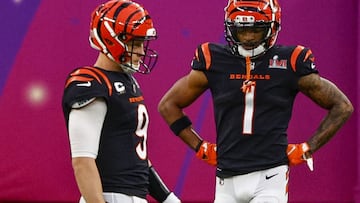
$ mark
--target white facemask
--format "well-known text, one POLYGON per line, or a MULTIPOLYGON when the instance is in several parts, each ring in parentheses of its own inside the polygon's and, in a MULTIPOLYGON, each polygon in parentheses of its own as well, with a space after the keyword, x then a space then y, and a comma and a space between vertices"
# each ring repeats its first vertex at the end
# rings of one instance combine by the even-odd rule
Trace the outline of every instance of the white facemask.
POLYGON ((265 45, 264 43, 260 45, 254 49, 248 50, 244 49, 241 45, 237 45, 237 50, 239 54, 240 55, 246 57, 253 57, 257 56, 262 53, 266 50, 264 46, 265 45))

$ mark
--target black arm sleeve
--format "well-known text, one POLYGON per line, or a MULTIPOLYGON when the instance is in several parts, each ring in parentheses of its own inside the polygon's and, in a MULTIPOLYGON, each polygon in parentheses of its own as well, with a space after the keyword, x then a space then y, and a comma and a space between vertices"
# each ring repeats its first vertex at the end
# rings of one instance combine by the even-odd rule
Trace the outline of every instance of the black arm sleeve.
POLYGON ((159 202, 163 202, 171 192, 169 190, 160 177, 152 165, 149 168, 149 194, 155 199, 159 202))

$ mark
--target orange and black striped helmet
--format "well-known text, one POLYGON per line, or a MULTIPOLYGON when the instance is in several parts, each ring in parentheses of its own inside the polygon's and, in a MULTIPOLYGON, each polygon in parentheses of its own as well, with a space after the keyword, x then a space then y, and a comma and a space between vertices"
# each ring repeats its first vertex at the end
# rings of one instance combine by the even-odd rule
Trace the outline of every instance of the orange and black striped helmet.
POLYGON ((140 4, 127 0, 111 0, 98 6, 91 14, 90 31, 89 41, 92 47, 100 51, 122 66, 127 66, 134 69, 131 64, 131 48, 126 45, 131 41, 138 40, 144 41, 144 49, 145 53, 142 57, 141 64, 142 68, 135 68, 134 72, 149 73, 156 63, 158 54, 156 52, 148 47, 150 41, 157 38, 157 34, 153 24, 153 22, 147 11, 140 4))
POLYGON ((253 57, 259 55, 263 53, 270 48, 275 44, 280 27, 281 9, 279 4, 277 0, 229 0, 228 4, 225 8, 225 35, 226 39, 229 43, 235 53, 245 57, 248 56, 253 57), (253 27, 264 28, 264 37, 261 44, 257 47, 252 50, 246 50, 241 47, 241 42, 237 38, 236 33, 246 27, 253 27))

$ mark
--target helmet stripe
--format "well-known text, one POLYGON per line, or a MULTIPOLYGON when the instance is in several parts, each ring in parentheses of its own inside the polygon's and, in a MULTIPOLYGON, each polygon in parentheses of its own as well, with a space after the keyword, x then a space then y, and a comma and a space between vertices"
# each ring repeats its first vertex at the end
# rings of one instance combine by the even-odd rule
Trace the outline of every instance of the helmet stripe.
MULTIPOLYGON (((125 29, 124 29, 126 32, 127 28, 127 27, 130 22, 130 21, 134 15, 142 11, 143 10, 138 9, 137 10, 133 12, 133 13, 129 15, 125 23, 125 29)), ((133 26, 132 31, 131 29, 131 33, 133 31, 135 27, 136 27, 138 26, 133 26)))
POLYGON ((121 5, 115 10, 113 18, 115 21, 117 17, 122 10, 126 8, 130 5, 131 5, 129 2, 125 3, 122 2, 122 5, 121 5))
POLYGON ((94 32, 95 35, 98 40, 98 42, 99 42, 106 53, 108 52, 105 46, 105 49, 104 47, 105 45, 103 43, 101 31, 100 27, 101 29, 102 20, 104 20, 107 13, 118 3, 120 2, 118 2, 113 4, 108 8, 104 8, 104 3, 102 7, 101 5, 97 12, 101 12, 102 13, 100 17, 99 15, 99 19, 100 19, 97 23, 97 27, 96 32, 94 32), (101 11, 102 9, 106 9, 105 11, 101 11))

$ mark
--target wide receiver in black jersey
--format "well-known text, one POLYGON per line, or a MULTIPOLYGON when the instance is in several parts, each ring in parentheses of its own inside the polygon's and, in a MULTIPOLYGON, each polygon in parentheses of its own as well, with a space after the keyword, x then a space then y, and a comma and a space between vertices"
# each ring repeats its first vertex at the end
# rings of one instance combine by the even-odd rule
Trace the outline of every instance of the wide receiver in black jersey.
POLYGON ((225 9, 225 35, 229 45, 223 45, 212 43, 203 43, 197 48, 191 65, 192 69, 189 74, 178 80, 173 86, 163 97, 159 104, 159 111, 174 133, 195 151, 197 157, 217 167, 216 176, 217 176, 215 197, 215 203, 284 203, 288 201, 287 189, 289 166, 306 162, 312 171, 312 154, 331 139, 353 112, 353 106, 345 95, 331 82, 319 76, 311 50, 302 46, 286 46, 274 45, 280 28, 280 7, 277 0, 229 0, 228 4, 225 9), (287 130, 292 111, 294 100, 298 92, 305 94, 318 105, 328 111, 318 128, 307 141, 299 144, 288 144, 287 137, 287 130), (202 139, 192 127, 190 120, 182 110, 191 104, 209 88, 213 99, 216 129, 216 144, 210 143, 202 139))
POLYGON ((149 117, 139 85, 133 76, 134 72, 149 73, 156 63, 157 53, 148 47, 149 42, 157 37, 153 23, 147 11, 137 3, 125 0, 115 0, 99 5, 92 13, 90 28, 90 42, 93 48, 97 49, 100 53, 94 65, 77 68, 70 73, 66 81, 62 104, 69 135, 73 167, 76 180, 82 196, 79 202, 94 203, 147 203, 146 196, 149 194, 160 202, 173 203, 180 203, 179 199, 167 188, 149 162, 147 152, 147 130, 149 122, 149 117))

